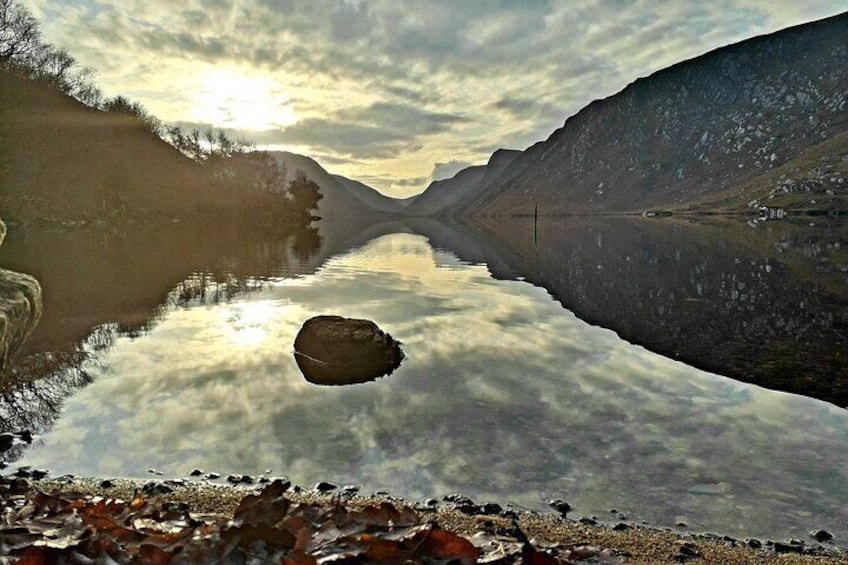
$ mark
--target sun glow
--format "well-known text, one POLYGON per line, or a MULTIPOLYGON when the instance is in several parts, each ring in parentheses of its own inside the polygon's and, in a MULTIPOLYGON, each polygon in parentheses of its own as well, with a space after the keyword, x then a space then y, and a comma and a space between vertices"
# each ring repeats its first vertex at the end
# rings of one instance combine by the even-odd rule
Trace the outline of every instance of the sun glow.
POLYGON ((262 131, 290 125, 297 121, 293 111, 279 84, 265 77, 253 76, 238 71, 214 70, 202 76, 192 112, 192 121, 211 124, 219 128, 227 128, 243 130, 262 131))

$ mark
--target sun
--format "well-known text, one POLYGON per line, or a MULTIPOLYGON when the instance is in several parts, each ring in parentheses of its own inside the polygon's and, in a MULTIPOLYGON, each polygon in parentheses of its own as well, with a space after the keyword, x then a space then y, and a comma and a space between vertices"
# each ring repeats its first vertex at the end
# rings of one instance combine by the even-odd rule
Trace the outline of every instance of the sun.
POLYGON ((274 81, 269 78, 230 70, 213 70, 203 75, 200 80, 200 86, 193 105, 192 121, 199 123, 208 123, 218 128, 257 131, 263 131, 293 125, 297 120, 287 98, 281 92, 281 87, 274 81))

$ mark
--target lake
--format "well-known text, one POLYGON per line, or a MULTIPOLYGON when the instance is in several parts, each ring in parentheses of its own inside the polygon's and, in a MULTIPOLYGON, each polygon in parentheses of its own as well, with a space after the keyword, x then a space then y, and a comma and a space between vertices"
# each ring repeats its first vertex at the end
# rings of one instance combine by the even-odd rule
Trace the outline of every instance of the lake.
POLYGON ((304 486, 325 480, 416 499, 461 492, 480 502, 495 501, 541 511, 554 496, 571 502, 575 515, 617 520, 611 509, 652 525, 764 538, 804 537, 820 527, 848 540, 848 360, 848 228, 837 220, 821 218, 765 223, 723 219, 702 220, 614 218, 518 219, 453 227, 419 219, 340 225, 280 237, 179 227, 147 234, 57 230, 8 238, 0 252, 0 266, 34 274, 44 287, 45 312, 16 367, 19 382, 7 382, 0 400, 3 429, 33 428, 40 435, 33 448, 12 453, 12 464, 48 468, 53 475, 150 478, 149 467, 180 478, 195 468, 218 472, 285 475, 304 486), (369 383, 332 387, 309 384, 299 372, 291 346, 303 321, 321 313, 371 319, 401 342, 407 358, 393 374, 369 383))

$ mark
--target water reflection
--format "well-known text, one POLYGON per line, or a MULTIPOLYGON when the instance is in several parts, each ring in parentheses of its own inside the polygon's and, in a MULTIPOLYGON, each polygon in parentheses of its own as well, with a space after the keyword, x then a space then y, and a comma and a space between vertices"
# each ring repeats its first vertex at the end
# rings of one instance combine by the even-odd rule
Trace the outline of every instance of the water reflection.
MULTIPOLYGON (((58 418, 67 397, 93 381, 92 373, 101 374, 100 360, 118 336, 139 337, 175 308, 224 302, 233 296, 259 288, 264 277, 312 272, 320 260, 310 261, 320 247, 320 237, 314 228, 291 233, 271 234, 226 225, 206 226, 177 225, 117 232, 90 230, 33 230, 13 229, 0 250, 0 264, 35 274, 42 283, 45 313, 6 371, 0 387, 0 431, 29 430, 39 433, 50 429, 58 418)), ((23 451, 17 448, 4 453, 0 463, 16 460, 23 451)))
POLYGON ((554 495, 569 499, 581 514, 599 514, 615 508, 662 526, 684 521, 692 527, 739 535, 800 536, 816 526, 847 536, 848 412, 817 400, 770 391, 700 371, 625 342, 613 332, 588 325, 566 310, 542 289, 522 282, 494 279, 485 265, 467 263, 414 234, 392 234, 330 259, 313 274, 265 279, 260 287, 220 303, 186 302, 137 339, 118 337, 92 383, 73 397, 42 447, 27 453, 22 463, 85 475, 139 476, 151 466, 178 476, 196 468, 255 473, 270 468, 306 485, 320 479, 357 483, 415 498, 459 490, 481 499, 507 500, 537 508, 554 495), (352 387, 317 387, 303 381, 290 350, 303 320, 327 312, 374 320, 402 343, 409 357, 391 378, 352 387))
POLYGON ((174 225, 140 228, 120 233, 91 230, 52 230, 32 231, 12 230, 0 250, 0 265, 31 274, 42 283, 44 311, 41 320, 22 348, 22 354, 66 350, 70 344, 80 344, 96 328, 104 324, 116 324, 119 332, 141 334, 155 324, 171 305, 224 298, 265 277, 313 272, 320 260, 309 261, 317 254, 321 241, 316 229, 309 229, 294 233, 270 234, 223 224, 195 226, 174 225))
MULTIPOLYGON (((474 238, 488 247, 471 256, 492 265, 496 276, 510 278, 520 276, 549 290, 564 306, 589 323, 612 329, 626 340, 703 369, 775 389, 816 397, 848 407, 848 221, 823 218, 761 223, 752 228, 743 219, 709 218, 695 221, 678 219, 574 218, 565 221, 542 218, 535 243, 532 218, 475 224, 474 238)), ((425 233, 451 247, 455 238, 447 239, 430 228, 425 233)))
MULTIPOLYGON (((98 359, 112 345, 117 334, 114 326, 104 325, 97 329, 80 344, 71 344, 66 349, 50 352, 32 353, 16 360, 4 374, 4 379, 0 385, 0 430, 7 432, 22 430, 39 432, 50 429, 59 417, 66 399, 79 389, 93 382, 91 367, 102 368, 98 359)), ((24 452, 24 446, 16 446, 0 454, 0 467, 4 467, 9 462, 17 460, 24 452)))

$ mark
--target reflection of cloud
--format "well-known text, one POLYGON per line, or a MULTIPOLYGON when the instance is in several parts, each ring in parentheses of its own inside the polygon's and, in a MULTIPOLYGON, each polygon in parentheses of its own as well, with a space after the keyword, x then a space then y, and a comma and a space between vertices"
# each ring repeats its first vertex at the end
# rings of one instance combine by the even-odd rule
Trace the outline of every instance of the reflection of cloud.
POLYGON ((730 532, 739 524, 743 534, 773 536, 801 523, 787 511, 809 512, 824 523, 844 523, 848 416, 843 410, 809 399, 759 389, 695 370, 622 341, 612 332, 586 325, 553 301, 544 290, 522 283, 493 280, 484 266, 463 264, 447 252, 435 251, 421 237, 395 233, 327 262, 315 276, 283 280, 228 304, 174 311, 145 337, 120 341, 106 359, 111 369, 70 401, 64 418, 46 438, 46 448, 32 453, 24 463, 50 467, 57 473, 141 475, 151 465, 179 476, 194 467, 255 473, 269 467, 305 484, 325 479, 389 488, 402 495, 423 496, 459 490, 481 498, 509 500, 537 508, 547 496, 565 496, 586 514, 621 507, 635 517, 669 525, 684 515, 691 526, 730 532), (303 381, 290 353, 300 323, 314 315, 328 313, 372 319, 401 342, 409 357, 394 375, 376 382, 344 388, 315 387, 303 381), (239 343, 232 332, 258 324, 267 337, 254 343, 239 343), (699 496, 687 492, 695 485, 727 483, 727 495, 699 496), (73 441, 79 448, 71 453, 63 447, 73 441), (814 489, 822 496, 804 496, 805 489, 814 489))

